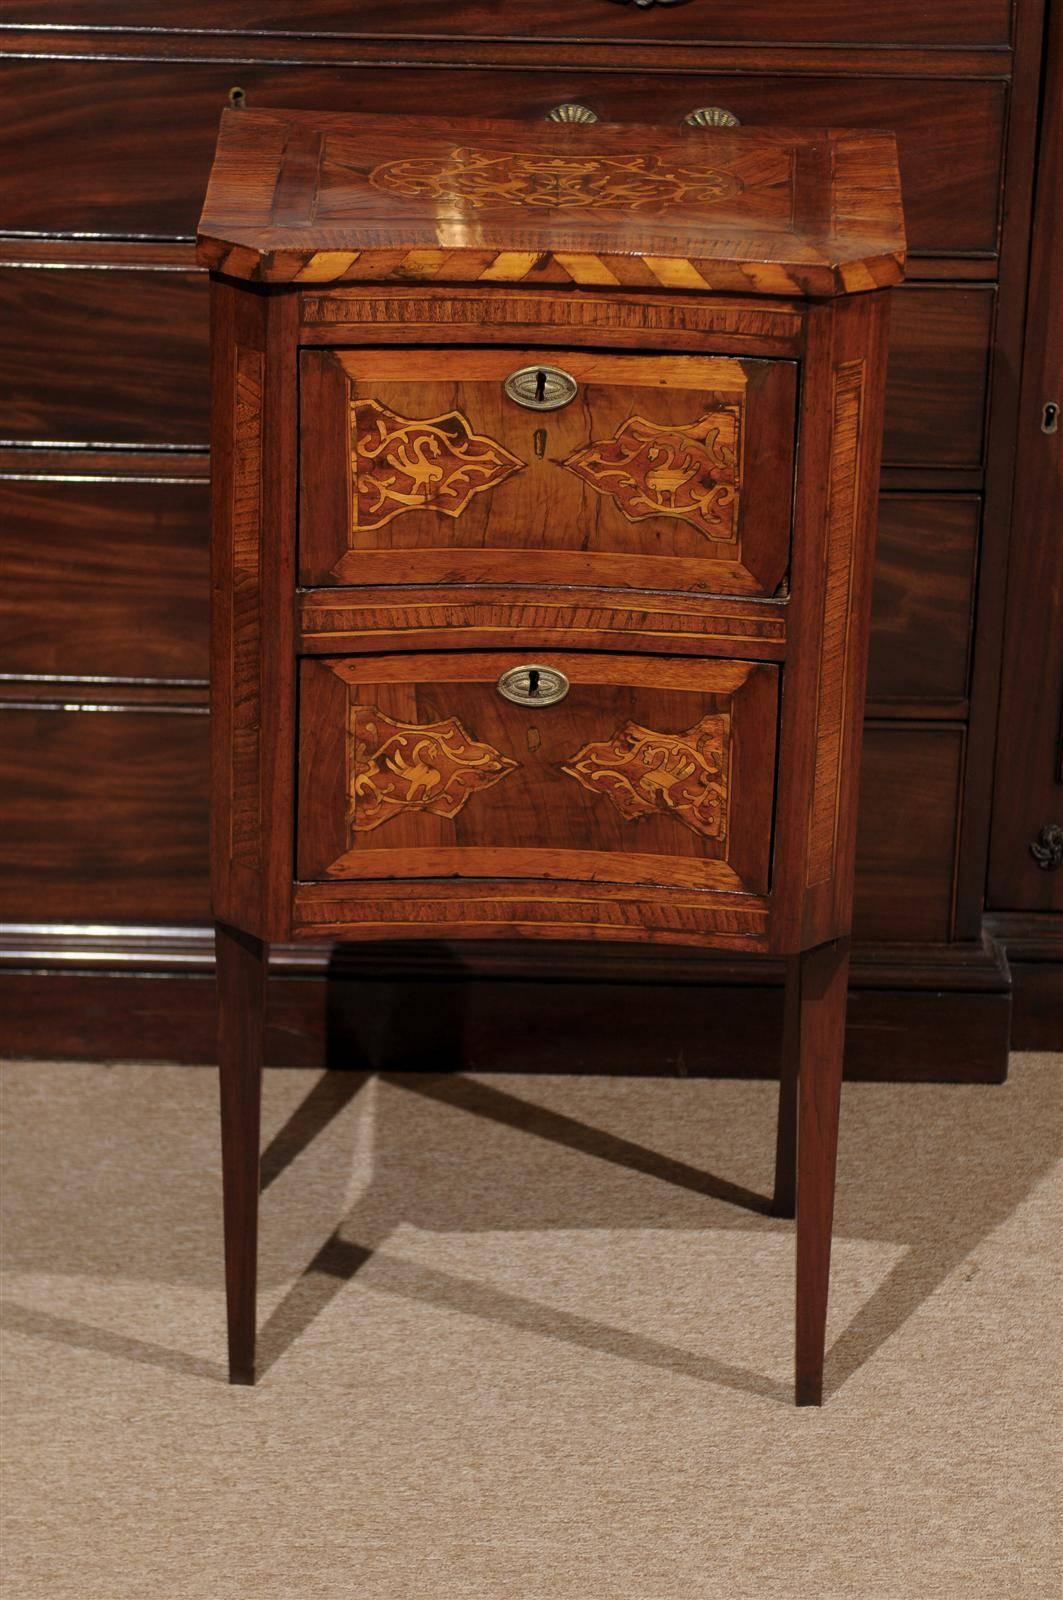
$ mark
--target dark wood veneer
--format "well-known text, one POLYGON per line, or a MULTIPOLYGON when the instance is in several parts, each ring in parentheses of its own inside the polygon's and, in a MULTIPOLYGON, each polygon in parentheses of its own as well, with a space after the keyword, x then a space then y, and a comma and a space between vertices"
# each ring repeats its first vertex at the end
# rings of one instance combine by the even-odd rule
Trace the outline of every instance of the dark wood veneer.
MULTIPOLYGON (((830 0, 779 0, 752 13, 716 5, 677 9, 656 7, 644 13, 598 0, 529 0, 514 19, 507 17, 506 38, 601 39, 633 44, 647 40, 671 43, 731 41, 745 43, 796 42, 1005 46, 1011 37, 1008 0, 967 0, 960 11, 946 0, 889 0, 874 8, 839 8, 830 0)), ((285 37, 315 36, 403 40, 428 35, 448 41, 480 35, 498 39, 500 18, 497 0, 457 0, 442 13, 434 0, 406 0, 400 12, 379 0, 312 0, 306 5, 276 4, 266 7, 249 0, 124 0, 108 10, 108 28, 217 29, 285 37)), ((91 27, 100 23, 95 0, 13 0, 8 16, 8 26, 91 27)))
MULTIPOLYGON (((576 70, 517 73, 484 68, 313 65, 286 67, 260 63, 63 60, 0 62, 0 92, 10 104, 31 107, 36 133, 34 172, 9 183, 3 227, 95 231, 102 225, 116 232, 168 237, 193 234, 218 122, 231 85, 240 82, 252 107, 395 113, 422 118, 443 113, 511 118, 535 124, 561 102, 588 102, 603 120, 680 122, 696 106, 723 105, 748 125, 897 129, 910 248, 931 255, 994 254, 997 243, 1006 88, 1003 82, 833 75, 781 76, 769 71, 713 74, 711 53, 697 73, 642 69, 638 74, 576 70), (159 108, 180 100, 181 118, 160 117, 159 108), (98 106, 110 108, 106 135, 99 127, 98 106)), ((0 149, 10 174, 18 174, 18 117, 8 122, 11 152, 0 149)), ((580 0, 611 14, 610 0, 580 0)))
POLYGON ((208 443, 205 396, 209 304, 202 274, 152 270, 27 270, 0 268, 0 437, 8 441, 199 446, 208 443), (25 350, 33 349, 34 362, 26 362, 25 350))
POLYGON ((146 914, 168 921, 200 922, 205 911, 207 830, 205 791, 208 727, 202 704, 159 710, 149 700, 139 704, 122 686, 100 685, 83 697, 92 705, 115 709, 67 711, 62 686, 42 685, 51 698, 38 709, 7 709, 0 701, 0 789, 4 795, 0 853, 0 918, 19 921, 28 905, 38 921, 142 922, 146 914), (150 862, 150 903, 145 904, 145 862, 150 862), (41 829, 42 810, 50 818, 47 832, 41 829))
POLYGON ((208 665, 208 484, 204 481, 159 476, 144 480, 130 476, 5 478, 0 473, 0 520, 5 526, 4 604, 6 611, 3 670, 10 673, 206 680, 208 665))

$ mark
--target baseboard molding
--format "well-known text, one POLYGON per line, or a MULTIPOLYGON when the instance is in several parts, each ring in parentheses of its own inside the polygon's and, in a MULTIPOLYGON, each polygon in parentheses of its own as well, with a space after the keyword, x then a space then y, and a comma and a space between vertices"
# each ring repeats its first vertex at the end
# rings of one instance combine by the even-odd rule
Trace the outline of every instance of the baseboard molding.
POLYGON ((985 920, 990 937, 1004 950, 1011 974, 1013 999, 1011 1044, 1013 1049, 1026 1050, 1063 1051, 1063 914, 1045 913, 1008 913, 992 915, 985 920))
MULTIPOLYGON (((390 1069, 445 1069, 709 1076, 775 1077, 782 1008, 782 971, 776 963, 655 951, 491 945, 357 947, 279 946, 272 951, 267 1059, 274 1065, 390 1069)), ((209 929, 19 926, 0 934, 0 982, 6 1018, 3 1054, 55 1059, 211 1061, 214 1053, 213 940, 209 929)), ((854 1080, 1000 1082, 1006 1074, 1012 983, 1000 945, 989 937, 979 944, 855 947, 851 977, 846 1072, 854 1080)))

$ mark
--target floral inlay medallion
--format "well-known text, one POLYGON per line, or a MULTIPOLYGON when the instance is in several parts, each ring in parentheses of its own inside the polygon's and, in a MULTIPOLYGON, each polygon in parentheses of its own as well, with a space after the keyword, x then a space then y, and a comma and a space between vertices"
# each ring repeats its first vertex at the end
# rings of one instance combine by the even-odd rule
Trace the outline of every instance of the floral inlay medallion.
POLYGON ((592 441, 569 456, 562 464, 603 495, 610 496, 629 522, 661 517, 680 519, 717 543, 736 539, 741 479, 741 404, 721 404, 688 425, 670 426, 654 423, 639 415, 628 417, 610 439, 592 441))
POLYGON ((497 441, 475 432, 467 419, 457 410, 424 420, 406 418, 374 399, 357 399, 350 403, 351 451, 353 480, 352 511, 353 532, 377 530, 404 512, 429 510, 455 518, 460 516, 474 496, 493 488, 526 465, 497 441))
POLYGON ((412 158, 385 163, 369 172, 369 182, 377 188, 412 197, 456 202, 475 208, 516 205, 548 210, 600 209, 637 210, 720 201, 739 194, 744 186, 736 176, 716 168, 669 166, 653 155, 614 156, 510 153, 496 154, 461 146, 444 157, 412 158))
POLYGON ((401 723, 372 706, 351 704, 349 715, 349 825, 355 832, 369 832, 404 812, 424 812, 450 819, 458 815, 473 793, 498 783, 520 765, 485 742, 479 741, 454 717, 424 725, 401 723))
POLYGON ((625 819, 634 821, 654 814, 668 814, 699 835, 722 842, 726 836, 730 715, 710 714, 681 734, 663 733, 629 721, 607 740, 586 743, 561 769, 593 793, 604 795, 625 819))

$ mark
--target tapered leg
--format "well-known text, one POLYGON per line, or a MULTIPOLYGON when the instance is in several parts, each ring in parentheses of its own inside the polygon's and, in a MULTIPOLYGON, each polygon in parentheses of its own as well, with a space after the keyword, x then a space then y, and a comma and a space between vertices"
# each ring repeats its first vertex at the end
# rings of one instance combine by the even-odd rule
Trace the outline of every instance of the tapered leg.
POLYGON ((255 1352, 261 1074, 265 1010, 267 946, 261 941, 221 923, 216 925, 218 1004, 218 1051, 220 1072, 224 1218, 229 1367, 231 1383, 253 1384, 255 1376, 255 1352))
POLYGON ((780 1062, 780 1083, 778 1109, 774 1189, 771 1212, 774 1216, 792 1218, 795 1213, 797 1117, 800 1029, 800 956, 787 959, 786 968, 783 1035, 780 1062))
POLYGON ((797 1141, 795 1402, 799 1405, 820 1405, 822 1396, 825 1333, 828 1293, 849 955, 849 941, 845 938, 807 952, 799 957, 797 1141))

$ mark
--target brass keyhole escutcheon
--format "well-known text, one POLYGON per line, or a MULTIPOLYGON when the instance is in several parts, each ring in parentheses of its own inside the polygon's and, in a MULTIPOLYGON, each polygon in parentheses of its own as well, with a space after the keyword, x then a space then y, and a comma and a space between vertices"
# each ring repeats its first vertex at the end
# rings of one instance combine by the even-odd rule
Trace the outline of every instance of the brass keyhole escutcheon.
POLYGON ((497 683, 498 692, 505 698, 515 704, 533 707, 547 707, 558 703, 569 693, 570 683, 565 674, 558 669, 539 664, 527 664, 508 669, 502 673, 497 683))
POLYGON ((557 367, 544 365, 524 367, 513 372, 505 379, 504 390, 508 398, 520 405, 530 409, 542 411, 558 409, 566 405, 575 397, 578 387, 576 380, 568 373, 557 367))

